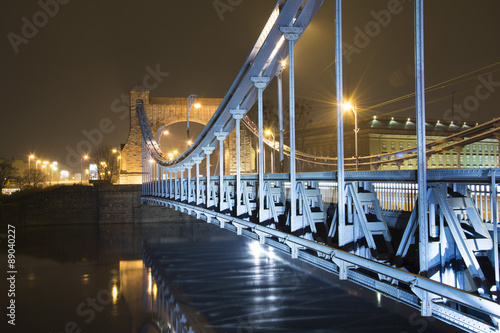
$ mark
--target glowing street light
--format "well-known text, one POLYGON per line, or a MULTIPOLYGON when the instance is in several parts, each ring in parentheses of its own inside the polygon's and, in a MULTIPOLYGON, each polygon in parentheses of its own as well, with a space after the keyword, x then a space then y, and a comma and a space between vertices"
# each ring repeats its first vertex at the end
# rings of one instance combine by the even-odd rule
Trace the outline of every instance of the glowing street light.
POLYGON ((354 114, 355 124, 354 132, 355 134, 355 159, 356 165, 355 170, 358 171, 359 160, 358 147, 358 133, 359 131, 357 119, 357 112, 355 108, 351 103, 347 102, 343 105, 344 110, 352 110, 354 114))
POLYGON ((168 135, 170 131, 166 130, 167 126, 163 125, 159 127, 158 132, 158 144, 159 148, 161 145, 161 139, 162 135, 168 135))
POLYGON ((29 154, 29 158, 28 160, 29 164, 28 177, 28 186, 30 186, 31 180, 31 172, 30 168, 31 170, 30 163, 31 165, 31 160, 35 158, 35 157, 32 153, 30 156, 29 154))
POLYGON ((271 173, 274 173, 274 162, 275 144, 275 137, 273 132, 269 130, 266 130, 264 133, 265 135, 270 136, 272 137, 273 143, 271 158, 271 173))

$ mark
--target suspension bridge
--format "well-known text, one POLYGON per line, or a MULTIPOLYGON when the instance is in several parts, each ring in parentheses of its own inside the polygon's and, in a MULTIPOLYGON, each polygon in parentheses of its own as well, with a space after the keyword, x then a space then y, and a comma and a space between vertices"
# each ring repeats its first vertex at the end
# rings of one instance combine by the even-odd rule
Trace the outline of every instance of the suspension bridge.
POLYGON ((328 159, 297 152, 295 144, 295 100, 294 47, 322 4, 320 0, 279 0, 254 46, 229 90, 203 131, 187 149, 174 159, 162 152, 148 121, 142 101, 137 99, 136 110, 142 133, 142 201, 175 209, 267 245, 320 268, 419 310, 424 317, 432 316, 469 332, 500 332, 498 216, 498 194, 500 169, 427 169, 426 157, 437 150, 448 149, 498 135, 498 119, 432 143, 426 142, 423 37, 423 0, 415 0, 415 49, 417 146, 391 154, 398 160, 416 159, 417 170, 387 171, 345 171, 346 164, 374 165, 383 163, 382 156, 367 156, 354 160, 344 158, 343 120, 341 0, 336 1, 336 31, 337 157, 328 159), (263 127, 263 92, 274 78, 281 79, 281 63, 285 58, 289 65, 289 145, 285 146, 281 137, 279 147, 265 137, 263 127), (256 174, 241 174, 240 134, 242 123, 258 138, 258 165, 256 174), (289 156, 286 173, 264 174, 264 144, 289 156), (230 174, 224 168, 224 142, 233 130, 236 135, 236 173, 230 174), (296 160, 305 160, 312 163, 330 163, 336 166, 335 172, 296 173, 296 160), (212 175, 210 157, 218 149, 219 175, 212 175), (256 102, 258 107, 258 123, 251 122, 245 114, 256 102))

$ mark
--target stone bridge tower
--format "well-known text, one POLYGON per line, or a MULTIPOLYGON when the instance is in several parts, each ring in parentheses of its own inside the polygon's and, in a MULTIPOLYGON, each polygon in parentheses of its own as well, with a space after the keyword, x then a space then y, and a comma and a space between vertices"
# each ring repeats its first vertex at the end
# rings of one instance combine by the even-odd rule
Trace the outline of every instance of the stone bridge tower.
MULTIPOLYGON (((180 122, 185 122, 187 117, 187 98, 183 97, 176 98, 164 97, 150 97, 150 92, 147 90, 132 90, 130 93, 130 128, 128 138, 121 151, 121 163, 120 184, 140 184, 142 181, 142 154, 142 136, 137 116, 135 110, 136 99, 142 99, 144 103, 144 108, 153 133, 157 133, 158 129, 161 125, 168 125, 180 122)), ((190 122, 200 123, 206 125, 222 101, 222 98, 199 98, 198 101, 201 105, 200 109, 192 108, 190 112, 190 122)))

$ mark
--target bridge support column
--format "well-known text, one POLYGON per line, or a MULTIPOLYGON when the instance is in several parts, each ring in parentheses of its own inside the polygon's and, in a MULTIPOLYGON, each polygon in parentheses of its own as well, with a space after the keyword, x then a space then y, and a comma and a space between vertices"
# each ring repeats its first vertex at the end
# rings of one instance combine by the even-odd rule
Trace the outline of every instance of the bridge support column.
POLYGON ((174 200, 177 200, 177 193, 179 189, 179 185, 177 183, 177 174, 179 170, 178 168, 174 168, 174 200))
POLYGON ((165 198, 166 196, 166 191, 165 180, 164 180, 165 170, 163 166, 160 166, 160 175, 161 193, 161 197, 165 198))
POLYGON ((202 148, 206 156, 206 167, 207 171, 206 182, 206 207, 208 208, 212 206, 213 205, 213 201, 211 198, 210 174, 210 156, 216 147, 207 146, 202 148))
POLYGON ((152 170, 153 166, 151 160, 152 162, 151 156, 148 161, 148 195, 152 195, 152 170))
POLYGON ((174 182, 174 170, 172 170, 170 174, 170 178, 169 183, 170 183, 169 190, 169 199, 171 199, 171 200, 175 198, 174 195, 174 185, 176 185, 172 182, 174 182))
POLYGON ((184 188, 184 170, 183 168, 179 168, 180 176, 180 192, 179 199, 182 203, 183 200, 184 188))
POLYGON ((199 166, 203 159, 203 157, 199 156, 195 157, 193 157, 193 161, 196 165, 196 173, 195 196, 194 200, 196 204, 197 205, 201 204, 201 198, 200 194, 201 192, 199 178, 199 166))
POLYGON ((336 89, 337 111, 337 177, 338 197, 337 201, 338 223, 338 239, 340 248, 348 243, 345 216, 345 210, 346 196, 345 189, 344 166, 344 138, 343 115, 343 76, 342 31, 342 0, 336 0, 335 20, 336 42, 335 40, 336 62, 336 89))
POLYGON ((246 112, 247 111, 240 108, 230 110, 230 111, 234 118, 236 123, 236 180, 235 189, 236 197, 235 204, 236 216, 239 216, 243 213, 241 203, 241 131, 240 125, 241 120, 246 112))
POLYGON ((267 77, 258 76, 256 77, 251 77, 251 79, 258 91, 258 130, 259 134, 258 143, 258 147, 259 151, 258 156, 258 193, 259 207, 258 216, 259 222, 264 222, 264 182, 263 178, 264 174, 264 157, 263 134, 263 91, 267 85, 271 78, 267 77))
MULTIPOLYGON (((429 254, 428 245, 429 231, 427 209, 428 211, 427 188, 427 170, 426 147, 425 110, 425 91, 424 68, 424 39, 423 0, 415 0, 415 57, 416 91, 417 145, 417 166, 418 188, 419 193, 418 200, 419 243, 419 255, 420 275, 427 277, 428 273, 429 254)), ((432 316, 430 307, 426 306, 421 306, 421 316, 432 316)))
POLYGON ((283 148, 284 142, 283 116, 283 108, 282 85, 282 74, 285 67, 285 62, 284 60, 281 66, 276 75, 277 76, 278 96, 278 111, 279 133, 279 167, 278 172, 280 173, 284 172, 284 152, 283 148))
POLYGON ((223 145, 225 140, 230 133, 221 131, 213 133, 219 142, 219 211, 224 211, 228 206, 228 202, 224 202, 224 177, 223 179, 224 173, 224 151, 223 145))
POLYGON ((187 187, 187 203, 191 203, 193 200, 193 198, 191 196, 191 170, 194 165, 194 162, 191 162, 186 165, 187 167, 188 172, 187 187))
POLYGON ((492 170, 491 179, 491 193, 490 198, 494 198, 494 200, 490 199, 491 207, 491 221, 493 225, 493 256, 494 260, 495 280, 497 300, 497 303, 500 303, 500 263, 498 247, 499 243, 498 234, 498 224, 499 220, 498 211, 497 189, 496 178, 496 174, 495 170, 492 170))
POLYGON ((280 31, 284 34, 285 39, 289 41, 289 96, 290 138, 290 226, 292 232, 303 227, 302 226, 297 219, 296 196, 296 181, 295 132, 295 97, 294 74, 294 49, 295 43, 299 36, 304 30, 300 27, 287 26, 289 27, 280 27, 280 31))

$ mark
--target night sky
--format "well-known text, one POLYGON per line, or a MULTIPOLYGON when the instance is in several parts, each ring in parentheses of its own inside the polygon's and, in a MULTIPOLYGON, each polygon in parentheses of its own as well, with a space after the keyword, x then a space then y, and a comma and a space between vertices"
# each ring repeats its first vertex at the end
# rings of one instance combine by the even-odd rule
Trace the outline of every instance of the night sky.
MULTIPOLYGON (((84 132, 97 129, 104 118, 111 121, 108 132, 103 134, 102 142, 116 146, 126 141, 129 127, 129 116, 125 117, 114 108, 132 87, 142 84, 149 72, 157 72, 160 81, 152 91, 151 96, 183 97, 196 92, 201 97, 224 97, 263 27, 275 3, 271 0, 218 1, 229 5, 230 10, 218 13, 212 0, 155 1, 121 0, 60 0, 22 1, 8 0, 1 3, 1 26, 3 38, 1 45, 1 94, 2 108, 0 157, 10 158, 14 155, 24 157, 30 153, 65 164, 68 146, 75 150, 77 143, 86 139, 84 132), (28 27, 35 21, 39 25, 33 30, 28 27), (43 3, 51 15, 43 14, 43 3)), ((428 119, 451 120, 451 97, 454 90, 455 110, 453 121, 482 122, 499 116, 500 88, 500 0, 434 0, 425 2, 425 25, 426 87, 437 86, 428 93, 426 111, 428 119)), ((393 101, 414 92, 413 55, 413 1, 403 0, 391 15, 374 27, 370 25, 398 0, 344 0, 344 88, 347 98, 353 98, 361 115, 383 114, 408 117, 414 115, 414 97, 393 101)), ((326 122, 335 120, 334 0, 326 1, 296 46, 296 87, 298 96, 315 100, 314 120, 326 122)), ((269 100, 274 97, 274 80, 264 97, 269 100)))

